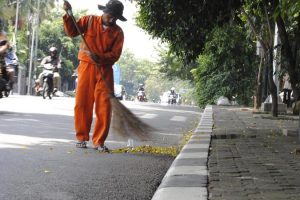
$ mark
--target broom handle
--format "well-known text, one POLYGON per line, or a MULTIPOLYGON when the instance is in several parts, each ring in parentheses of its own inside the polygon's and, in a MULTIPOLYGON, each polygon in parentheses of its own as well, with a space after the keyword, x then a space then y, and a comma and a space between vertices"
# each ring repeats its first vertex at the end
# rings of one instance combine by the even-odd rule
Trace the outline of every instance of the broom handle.
MULTIPOLYGON (((71 9, 67 9, 69 10, 66 10, 66 12, 71 18, 73 23, 77 30, 77 31, 80 35, 83 40, 83 41, 90 52, 91 52, 91 51, 82 33, 76 22, 76 21, 74 17, 71 9)), ((66 0, 63 1, 66 2, 66 0)))
MULTIPOLYGON (((85 39, 79 27, 78 26, 74 17, 71 10, 69 9, 66 11, 69 16, 71 17, 73 23, 81 37, 88 50, 92 53, 92 52, 85 39)), ((110 90, 110 86, 109 88, 107 81, 104 78, 103 73, 102 73, 100 68, 97 62, 96 65, 98 69, 99 73, 100 71, 101 78, 103 81, 106 87, 110 92, 110 94, 113 98, 114 96, 114 92, 110 90)), ((67 0, 63 0, 65 1, 67 0)))

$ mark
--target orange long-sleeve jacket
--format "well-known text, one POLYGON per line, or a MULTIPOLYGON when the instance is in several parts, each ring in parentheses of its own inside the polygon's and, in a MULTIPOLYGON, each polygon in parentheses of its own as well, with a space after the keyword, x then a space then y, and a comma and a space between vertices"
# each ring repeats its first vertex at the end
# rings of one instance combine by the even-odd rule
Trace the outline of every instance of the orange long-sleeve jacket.
MULTIPOLYGON (((118 60, 122 52, 123 45, 124 41, 124 34, 121 28, 117 24, 109 27, 105 29, 102 24, 102 16, 89 15, 81 18, 77 21, 77 25, 83 34, 87 45, 82 41, 80 45, 80 49, 78 55, 79 60, 95 64, 90 56, 90 52, 96 54, 100 59, 98 65, 101 69, 103 77, 108 78, 108 76, 112 76, 111 72, 109 72, 113 70, 107 68, 111 68, 114 63, 118 60)), ((73 37, 77 36, 80 34, 74 25, 72 20, 70 16, 66 15, 63 16, 65 32, 68 36, 73 37)), ((108 82, 112 84, 110 79, 108 82)))

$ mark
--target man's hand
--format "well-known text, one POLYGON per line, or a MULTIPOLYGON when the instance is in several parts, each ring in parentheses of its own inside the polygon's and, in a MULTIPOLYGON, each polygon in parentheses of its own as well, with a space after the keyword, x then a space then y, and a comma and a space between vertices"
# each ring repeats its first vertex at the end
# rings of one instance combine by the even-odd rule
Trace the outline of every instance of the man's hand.
POLYGON ((64 0, 63 8, 68 14, 69 11, 72 12, 72 7, 70 3, 68 1, 64 0))
POLYGON ((90 56, 94 62, 98 64, 100 61, 100 60, 99 56, 95 55, 97 54, 91 53, 90 56))

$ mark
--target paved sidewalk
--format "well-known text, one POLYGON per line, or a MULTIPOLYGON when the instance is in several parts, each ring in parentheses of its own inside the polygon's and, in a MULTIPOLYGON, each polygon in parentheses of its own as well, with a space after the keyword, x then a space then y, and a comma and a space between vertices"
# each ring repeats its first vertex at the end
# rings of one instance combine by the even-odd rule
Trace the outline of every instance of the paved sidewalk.
POLYGON ((208 161, 208 199, 213 200, 296 200, 300 200, 300 147, 297 136, 285 136, 281 133, 283 129, 289 129, 295 132, 298 131, 298 116, 283 116, 278 119, 271 118, 271 115, 261 114, 253 114, 251 109, 240 108, 236 107, 227 107, 213 106, 213 111, 214 125, 208 161), (299 147, 299 152, 295 150, 299 147))

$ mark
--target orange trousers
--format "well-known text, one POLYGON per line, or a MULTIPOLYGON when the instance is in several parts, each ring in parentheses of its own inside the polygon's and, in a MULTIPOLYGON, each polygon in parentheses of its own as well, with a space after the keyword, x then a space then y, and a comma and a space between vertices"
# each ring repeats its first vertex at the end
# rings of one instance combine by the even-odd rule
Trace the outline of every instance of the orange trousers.
POLYGON ((93 110, 95 104, 95 110, 96 118, 95 125, 92 137, 93 145, 96 147, 100 145, 104 145, 104 142, 107 137, 109 130, 111 120, 111 116, 112 110, 110 101, 109 90, 102 79, 99 71, 95 65, 90 63, 81 61, 78 67, 78 83, 76 91, 76 96, 74 112, 75 125, 76 137, 78 141, 89 141, 89 135, 91 128, 93 117, 93 110))

